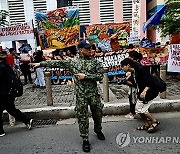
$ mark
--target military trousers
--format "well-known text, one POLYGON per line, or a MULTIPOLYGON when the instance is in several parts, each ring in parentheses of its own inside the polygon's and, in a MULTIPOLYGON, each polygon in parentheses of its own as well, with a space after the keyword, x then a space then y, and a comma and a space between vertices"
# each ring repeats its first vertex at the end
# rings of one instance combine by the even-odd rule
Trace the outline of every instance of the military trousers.
POLYGON ((80 135, 83 139, 88 139, 89 133, 89 119, 88 108, 88 104, 90 107, 90 109, 92 113, 92 117, 94 121, 94 132, 100 132, 102 129, 101 122, 102 124, 102 112, 103 104, 101 102, 100 97, 99 95, 95 95, 87 98, 83 97, 77 97, 76 95, 76 108, 75 106, 76 117, 78 120, 80 135))

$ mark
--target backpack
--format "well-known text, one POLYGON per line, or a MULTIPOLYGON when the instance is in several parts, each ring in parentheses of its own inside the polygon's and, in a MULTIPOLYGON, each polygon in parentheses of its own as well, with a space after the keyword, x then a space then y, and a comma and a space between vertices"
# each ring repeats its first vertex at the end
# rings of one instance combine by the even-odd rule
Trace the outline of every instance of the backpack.
POLYGON ((9 91, 9 95, 11 95, 15 97, 19 97, 23 95, 23 85, 20 79, 14 72, 12 69, 9 69, 9 76, 8 74, 9 78, 9 84, 10 90, 9 91))
POLYGON ((165 84, 165 80, 164 82, 160 77, 154 76, 152 78, 153 80, 153 84, 155 89, 157 89, 157 91, 161 93, 165 91, 166 91, 167 87, 166 82, 165 84))

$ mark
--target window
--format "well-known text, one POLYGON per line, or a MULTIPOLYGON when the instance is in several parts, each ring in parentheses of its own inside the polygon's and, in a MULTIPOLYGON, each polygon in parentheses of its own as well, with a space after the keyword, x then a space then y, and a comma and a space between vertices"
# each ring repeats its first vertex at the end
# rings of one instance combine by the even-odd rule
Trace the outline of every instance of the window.
POLYGON ((90 24, 90 9, 89 0, 72 0, 72 5, 75 6, 79 6, 79 16, 80 24, 82 25, 86 25, 90 24))
POLYGON ((103 23, 113 23, 114 21, 114 1, 112 0, 100 0, 100 22, 103 23))

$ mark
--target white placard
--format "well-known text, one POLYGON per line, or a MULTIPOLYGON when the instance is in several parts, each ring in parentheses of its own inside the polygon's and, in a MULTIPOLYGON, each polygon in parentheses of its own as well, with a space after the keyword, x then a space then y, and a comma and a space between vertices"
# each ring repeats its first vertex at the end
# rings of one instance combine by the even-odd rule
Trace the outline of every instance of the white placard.
POLYGON ((168 67, 167 71, 170 72, 180 72, 180 44, 171 44, 170 46, 168 62, 168 67))
POLYGON ((0 28, 0 42, 11 41, 21 40, 32 39, 34 38, 34 33, 32 21, 28 22, 22 24, 18 24, 10 27, 4 27, 0 28))

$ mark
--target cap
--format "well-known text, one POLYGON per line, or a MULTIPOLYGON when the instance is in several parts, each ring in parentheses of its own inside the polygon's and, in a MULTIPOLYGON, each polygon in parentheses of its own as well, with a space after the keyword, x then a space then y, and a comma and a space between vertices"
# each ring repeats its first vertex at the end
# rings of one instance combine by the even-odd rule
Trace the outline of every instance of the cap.
POLYGON ((83 48, 87 49, 91 48, 91 44, 88 43, 84 40, 82 40, 78 45, 78 47, 77 45, 78 49, 83 48))

